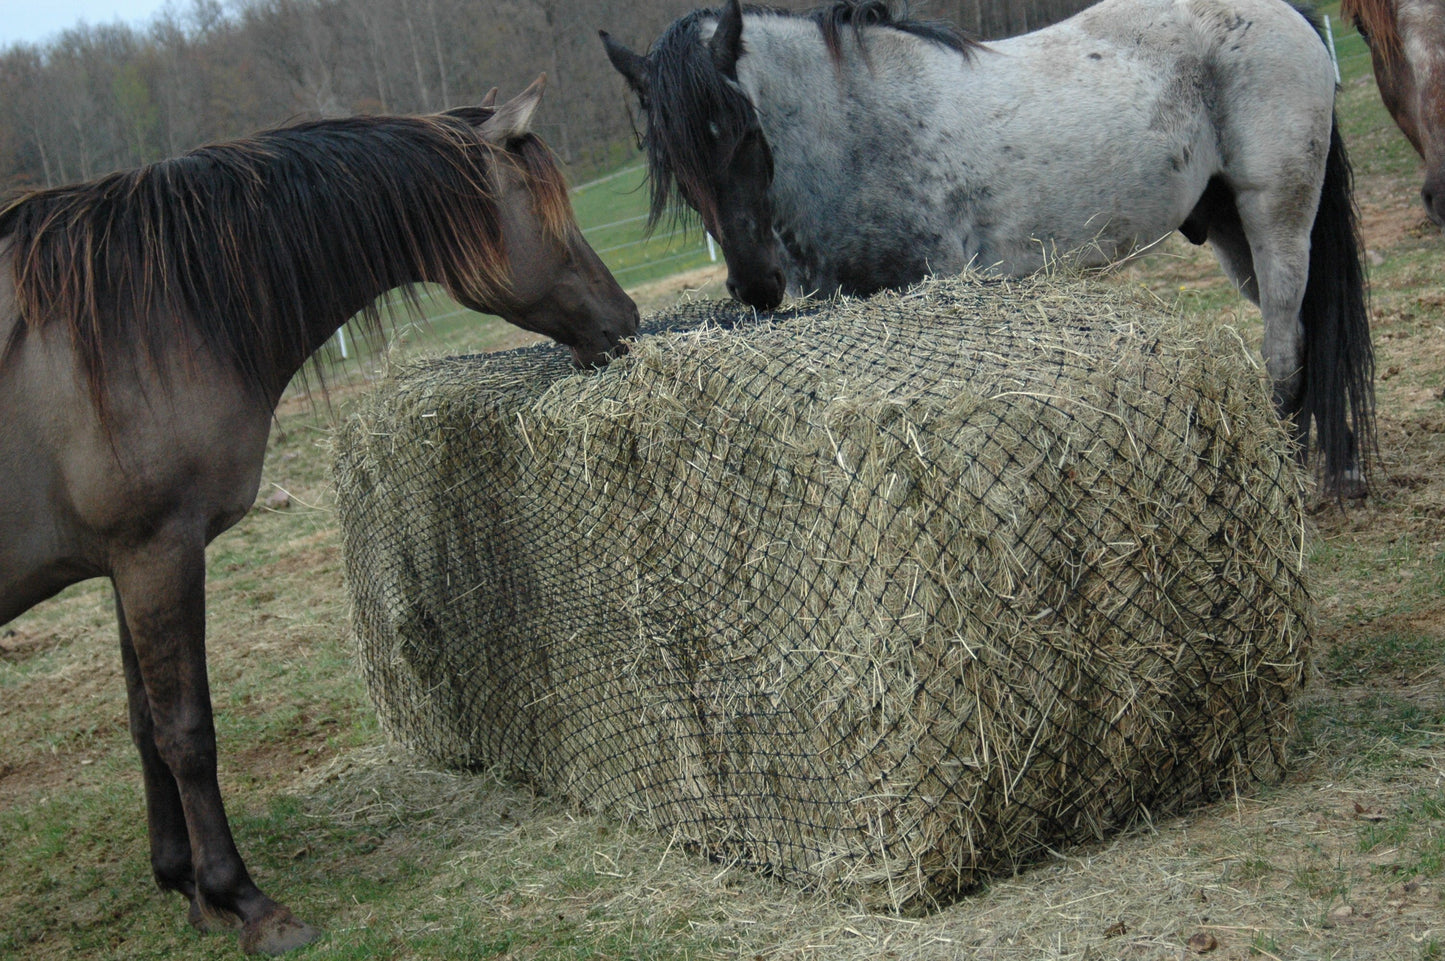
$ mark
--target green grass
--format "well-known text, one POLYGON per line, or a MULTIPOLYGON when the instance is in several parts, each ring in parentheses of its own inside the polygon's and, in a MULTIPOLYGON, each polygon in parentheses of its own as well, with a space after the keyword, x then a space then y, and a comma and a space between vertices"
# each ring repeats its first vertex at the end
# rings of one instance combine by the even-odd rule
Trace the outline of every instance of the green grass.
POLYGON ((1356 643, 1335 645, 1325 652, 1321 660, 1321 668, 1339 681, 1352 682, 1373 677, 1407 678, 1445 664, 1445 638, 1429 634, 1388 628, 1377 632, 1361 632, 1356 643))
POLYGON ((1415 790, 1382 819, 1369 821, 1361 830, 1358 845, 1361 853, 1383 852, 1393 858, 1374 869, 1392 881, 1406 882, 1416 879, 1434 879, 1445 876, 1445 798, 1438 790, 1415 790))
MULTIPOLYGON (((1371 590, 1354 591, 1348 599, 1347 615, 1363 623, 1398 614, 1426 605, 1445 594, 1445 551, 1427 539, 1407 530, 1384 543, 1364 542, 1354 538, 1317 539, 1311 548, 1307 563, 1312 570, 1326 576, 1342 578, 1371 590)), ((1414 514, 1406 495, 1393 495, 1387 488, 1379 494, 1384 507, 1406 519, 1414 514)))
POLYGON ((577 218, 590 245, 598 251, 604 262, 626 288, 710 263, 704 235, 695 216, 678 223, 666 217, 651 237, 646 236, 646 219, 649 207, 649 191, 642 159, 638 156, 610 175, 574 188, 573 203, 577 218))
POLYGON ((1415 697, 1385 689, 1367 689, 1350 698, 1324 696, 1309 699, 1298 708, 1297 717, 1303 747, 1331 760, 1342 775, 1365 776, 1415 763, 1413 752, 1438 748, 1441 734, 1445 729, 1445 709, 1437 705, 1423 704, 1415 697))
POLYGON ((1256 933, 1253 938, 1250 950, 1251 956, 1258 956, 1270 958, 1278 958, 1283 949, 1275 937, 1262 933, 1256 933))

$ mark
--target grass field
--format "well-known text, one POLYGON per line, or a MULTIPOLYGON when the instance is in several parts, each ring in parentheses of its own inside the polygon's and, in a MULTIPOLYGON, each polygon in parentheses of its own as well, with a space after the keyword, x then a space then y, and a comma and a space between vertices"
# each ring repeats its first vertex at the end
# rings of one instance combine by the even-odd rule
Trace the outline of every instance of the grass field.
POLYGON ((679 272, 707 265, 711 262, 706 242, 697 218, 677 223, 664 219, 650 237, 645 232, 650 195, 646 184, 645 167, 639 158, 611 175, 574 187, 573 204, 585 236, 620 282, 627 286, 643 284, 679 272))
MULTIPOLYGON (((1417 161, 1382 109, 1357 37, 1339 40, 1345 79, 1338 108, 1355 165, 1372 272, 1381 436, 1386 473, 1375 497, 1344 510, 1325 504, 1312 517, 1310 560, 1318 605, 1316 671, 1303 704, 1292 772, 1285 782, 1090 847, 1062 852, 929 917, 883 917, 795 892, 745 871, 697 860, 659 837, 486 776, 428 770, 385 741, 352 660, 329 469, 331 432, 374 373, 373 353, 332 368, 329 404, 294 395, 284 402, 271 443, 260 500, 285 490, 289 507, 256 510, 209 549, 210 668, 219 729, 222 785, 241 848, 261 885, 328 933, 298 959, 548 958, 567 959, 1181 959, 1445 959, 1445 400, 1445 242, 1419 211, 1417 161)), ((108 584, 84 583, 0 629, 0 959, 236 958, 235 940, 191 931, 180 899, 151 885, 138 766, 129 738, 108 584)), ((1257 314, 1228 287, 1207 253, 1173 241, 1145 260, 1114 271, 1103 282, 1150 289, 1168 302, 1258 336, 1257 314)), ((434 324, 402 330, 395 350, 462 353, 508 346, 528 338, 499 323, 454 315, 439 303, 434 324)), ((594 224, 622 216, 599 201, 594 224)))

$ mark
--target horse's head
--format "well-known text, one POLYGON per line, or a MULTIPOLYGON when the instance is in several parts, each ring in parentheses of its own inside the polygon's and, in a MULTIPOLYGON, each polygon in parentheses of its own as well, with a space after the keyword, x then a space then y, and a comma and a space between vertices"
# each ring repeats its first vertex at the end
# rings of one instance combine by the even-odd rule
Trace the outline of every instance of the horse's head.
POLYGON ((1391 115, 1426 163, 1426 177, 1421 194, 1427 212, 1434 223, 1445 228, 1445 0, 1343 0, 1341 13, 1350 19, 1369 46, 1380 96, 1391 115))
POLYGON ((530 119, 541 98, 546 75, 500 108, 464 108, 453 113, 473 121, 481 138, 499 149, 494 170, 497 216, 506 257, 506 281, 498 285, 472 285, 464 279, 446 283, 452 296, 470 309, 496 314, 519 327, 547 336, 571 348, 576 363, 583 367, 601 366, 627 350, 621 340, 636 333, 639 319, 637 306, 623 290, 582 235, 575 220, 565 182, 548 148, 529 132, 530 119))
POLYGON ((646 122, 642 141, 647 153, 652 189, 651 225, 655 225, 670 207, 676 214, 679 200, 699 214, 705 227, 721 243, 728 268, 727 290, 736 298, 762 310, 779 305, 785 292, 784 253, 774 231, 772 199, 773 160, 755 108, 738 83, 737 64, 743 53, 743 12, 739 0, 730 0, 718 15, 702 10, 676 21, 645 57, 636 54, 602 31, 601 36, 610 60, 637 96, 646 122))

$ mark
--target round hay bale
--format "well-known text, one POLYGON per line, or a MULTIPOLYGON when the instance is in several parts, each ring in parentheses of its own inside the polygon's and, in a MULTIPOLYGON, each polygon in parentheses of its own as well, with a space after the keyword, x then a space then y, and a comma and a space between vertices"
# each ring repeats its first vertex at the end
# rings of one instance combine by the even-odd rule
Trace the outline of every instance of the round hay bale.
POLYGON ((950 896, 1023 861, 1280 775, 1309 641, 1301 475, 1257 364, 1233 330, 1198 331, 1140 301, 1074 283, 953 278, 866 300, 840 301, 758 319, 735 305, 698 303, 652 319, 630 356, 600 373, 574 374, 554 347, 413 364, 398 371, 339 432, 336 472, 347 571, 362 664, 384 726, 406 744, 444 766, 495 766, 594 808, 645 819, 704 853, 888 909, 950 896))

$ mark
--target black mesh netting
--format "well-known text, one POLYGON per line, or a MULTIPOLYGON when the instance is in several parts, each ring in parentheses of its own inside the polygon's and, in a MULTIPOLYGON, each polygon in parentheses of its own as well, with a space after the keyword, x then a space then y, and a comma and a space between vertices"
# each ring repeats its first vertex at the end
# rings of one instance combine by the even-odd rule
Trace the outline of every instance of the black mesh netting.
POLYGON ((338 435, 337 482, 349 585, 364 672, 385 726, 406 744, 446 766, 496 766, 593 808, 643 819, 705 853, 889 908, 949 895, 1053 847, 1102 837, 1144 815, 1158 817, 1280 772, 1309 640, 1300 473, 1252 356, 1232 330, 1195 330, 1134 301, 1066 282, 987 283, 965 277, 867 300, 845 300, 760 318, 731 303, 691 303, 649 321, 630 356, 600 373, 574 373, 556 346, 411 364, 397 371, 338 435))

